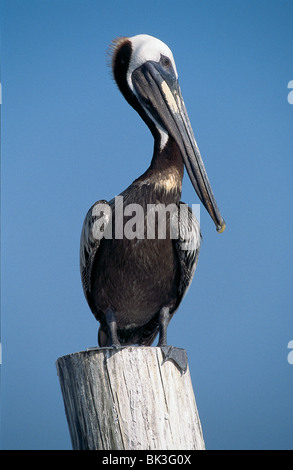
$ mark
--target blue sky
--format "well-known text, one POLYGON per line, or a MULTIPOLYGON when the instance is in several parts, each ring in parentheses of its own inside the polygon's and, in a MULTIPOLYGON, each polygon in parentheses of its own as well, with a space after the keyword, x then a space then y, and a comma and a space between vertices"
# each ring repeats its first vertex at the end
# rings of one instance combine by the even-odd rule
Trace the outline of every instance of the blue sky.
MULTIPOLYGON (((218 235, 208 214, 201 210, 202 247, 197 271, 192 286, 169 327, 169 343, 186 348, 206 444, 209 449, 293 449, 293 366, 288 363, 288 343, 293 340, 292 235, 293 105, 288 102, 288 84, 293 78, 293 4, 291 0, 223 1, 201 0, 161 1, 25 0, 1 0, 1 59, 2 103, 1 120, 2 197, 2 283, 1 336, 3 355, 1 378, 2 449, 71 449, 70 440, 55 365, 57 357, 96 345, 97 325, 84 299, 79 276, 79 239, 83 219, 89 207, 98 199, 109 199, 125 188, 146 169, 151 159, 153 142, 149 130, 118 92, 107 65, 107 48, 114 37, 148 33, 168 43, 174 54, 185 104, 221 211, 227 223, 226 233, 218 235)), ((189 181, 185 176, 182 200, 190 204, 199 202, 189 181)))

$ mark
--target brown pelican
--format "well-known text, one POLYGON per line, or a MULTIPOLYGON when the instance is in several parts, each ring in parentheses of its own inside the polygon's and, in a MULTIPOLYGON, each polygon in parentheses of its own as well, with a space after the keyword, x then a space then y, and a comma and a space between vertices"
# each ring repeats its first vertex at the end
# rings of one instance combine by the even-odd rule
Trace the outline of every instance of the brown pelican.
POLYGON ((100 325, 98 337, 99 345, 117 347, 130 344, 151 345, 159 332, 159 346, 167 346, 167 325, 178 308, 192 280, 197 264, 201 238, 199 225, 191 209, 183 210, 186 206, 180 201, 184 166, 199 198, 209 213, 219 233, 224 231, 225 223, 219 212, 191 126, 178 82, 178 76, 172 52, 167 45, 155 38, 147 35, 138 35, 130 38, 123 37, 114 41, 112 47, 112 68, 114 78, 123 96, 147 124, 154 138, 154 151, 149 169, 117 197, 108 202, 102 200, 95 203, 87 213, 82 229, 80 253, 80 264, 83 289, 89 306, 100 325), (160 210, 165 217, 166 229, 162 237, 158 232, 160 210), (140 217, 132 218, 136 207, 141 208, 140 217), (164 212, 167 206, 170 210, 164 212))

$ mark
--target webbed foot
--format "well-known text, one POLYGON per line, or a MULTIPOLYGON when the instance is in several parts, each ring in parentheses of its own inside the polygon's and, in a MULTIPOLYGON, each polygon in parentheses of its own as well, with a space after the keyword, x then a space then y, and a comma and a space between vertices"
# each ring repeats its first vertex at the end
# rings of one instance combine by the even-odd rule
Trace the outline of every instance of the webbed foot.
POLYGON ((188 360, 186 350, 184 349, 179 348, 171 346, 161 346, 161 348, 163 355, 164 359, 162 364, 163 364, 169 360, 173 362, 180 371, 181 375, 186 373, 188 365, 188 360))

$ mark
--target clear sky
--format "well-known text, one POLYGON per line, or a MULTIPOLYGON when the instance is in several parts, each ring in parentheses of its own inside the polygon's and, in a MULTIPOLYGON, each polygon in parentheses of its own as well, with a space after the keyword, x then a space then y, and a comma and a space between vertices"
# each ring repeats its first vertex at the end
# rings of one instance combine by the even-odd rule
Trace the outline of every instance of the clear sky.
MULTIPOLYGON (((202 247, 197 271, 192 286, 169 327, 169 343, 186 349, 206 444, 209 449, 293 449, 293 366, 288 363, 288 343, 293 340, 292 236, 293 106, 288 99, 288 84, 293 78, 293 0, 181 0, 143 1, 53 0, 1 0, 1 56, 2 106, 1 118, 2 198, 2 393, 2 448, 7 449, 71 449, 70 440, 55 365, 57 357, 96 345, 98 326, 84 299, 79 276, 79 238, 84 215, 97 199, 109 199, 118 194, 146 169, 151 159, 153 143, 149 130, 120 94, 112 79, 107 62, 107 47, 115 37, 146 33, 160 38, 173 50, 186 107, 221 211, 227 223, 226 233, 219 235, 205 209, 201 210, 202 247)), ((190 204, 199 202, 189 181, 185 177, 182 200, 190 204)))

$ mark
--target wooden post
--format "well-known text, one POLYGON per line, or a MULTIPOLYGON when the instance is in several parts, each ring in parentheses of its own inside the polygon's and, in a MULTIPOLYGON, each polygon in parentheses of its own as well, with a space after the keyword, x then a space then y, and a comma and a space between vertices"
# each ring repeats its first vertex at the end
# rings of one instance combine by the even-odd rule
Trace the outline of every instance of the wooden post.
POLYGON ((172 361, 165 362, 160 348, 150 347, 128 347, 115 350, 111 348, 99 348, 68 355, 60 358, 56 362, 73 449, 78 450, 86 449, 95 450, 204 450, 205 446, 188 367, 186 372, 182 373, 172 361))

